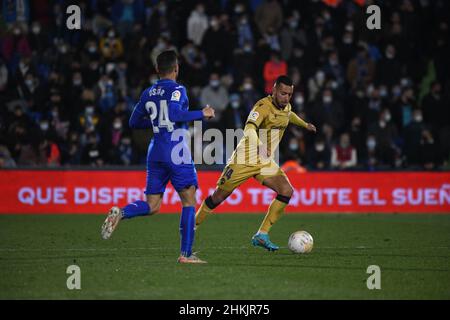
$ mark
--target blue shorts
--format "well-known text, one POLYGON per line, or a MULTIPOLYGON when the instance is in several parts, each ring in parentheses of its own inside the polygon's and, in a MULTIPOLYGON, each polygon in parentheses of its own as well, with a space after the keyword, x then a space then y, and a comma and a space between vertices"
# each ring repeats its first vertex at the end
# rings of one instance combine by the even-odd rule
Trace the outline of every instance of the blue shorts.
POLYGON ((147 163, 147 181, 145 194, 147 195, 164 193, 167 184, 169 180, 177 192, 194 185, 197 189, 198 187, 197 173, 193 163, 176 165, 169 162, 160 162, 152 161, 147 163))

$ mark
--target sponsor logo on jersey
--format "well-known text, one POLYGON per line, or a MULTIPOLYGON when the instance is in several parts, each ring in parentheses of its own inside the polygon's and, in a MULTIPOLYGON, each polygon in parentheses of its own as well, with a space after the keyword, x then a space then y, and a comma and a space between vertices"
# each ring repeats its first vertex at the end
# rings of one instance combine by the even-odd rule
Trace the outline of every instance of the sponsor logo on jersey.
POLYGON ((259 116, 259 113, 256 111, 252 111, 254 112, 251 112, 248 118, 248 120, 255 121, 256 121, 259 116))
POLYGON ((179 90, 175 90, 172 94, 171 99, 171 101, 180 101, 181 96, 181 92, 179 90))

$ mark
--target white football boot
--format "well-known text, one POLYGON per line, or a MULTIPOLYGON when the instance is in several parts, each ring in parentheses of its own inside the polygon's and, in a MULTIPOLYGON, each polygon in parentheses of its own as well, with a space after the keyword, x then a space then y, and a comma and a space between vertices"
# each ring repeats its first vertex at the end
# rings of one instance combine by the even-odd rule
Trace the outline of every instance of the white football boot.
POLYGON ((101 235, 104 240, 109 239, 114 231, 118 225, 119 221, 121 220, 123 216, 123 212, 122 211, 119 207, 115 206, 110 209, 110 210, 107 217, 104 222, 101 229, 101 235))
POLYGON ((196 253, 193 253, 188 257, 181 255, 179 257, 177 261, 179 262, 177 263, 190 264, 203 264, 207 263, 206 261, 202 260, 196 256, 196 253))

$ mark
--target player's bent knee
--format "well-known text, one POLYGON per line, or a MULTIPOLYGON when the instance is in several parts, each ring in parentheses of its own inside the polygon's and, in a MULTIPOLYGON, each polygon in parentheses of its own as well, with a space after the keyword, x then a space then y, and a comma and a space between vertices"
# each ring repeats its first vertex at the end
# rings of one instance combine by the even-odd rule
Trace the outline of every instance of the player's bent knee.
POLYGON ((179 195, 181 199, 181 202, 183 207, 187 207, 196 206, 196 195, 195 197, 197 187, 193 185, 191 185, 179 191, 179 195))
POLYGON ((216 189, 216 191, 210 196, 206 199, 205 200, 206 205, 211 209, 213 209, 219 205, 224 201, 225 201, 227 197, 232 193, 228 192, 224 192, 226 191, 220 189, 216 189))
POLYGON ((289 185, 285 186, 284 186, 279 190, 278 194, 282 194, 281 195, 289 197, 289 198, 292 197, 293 193, 293 188, 289 185))
POLYGON ((153 215, 159 213, 161 203, 160 205, 160 203, 156 203, 156 204, 149 201, 147 202, 150 208, 150 210, 149 215, 153 215))

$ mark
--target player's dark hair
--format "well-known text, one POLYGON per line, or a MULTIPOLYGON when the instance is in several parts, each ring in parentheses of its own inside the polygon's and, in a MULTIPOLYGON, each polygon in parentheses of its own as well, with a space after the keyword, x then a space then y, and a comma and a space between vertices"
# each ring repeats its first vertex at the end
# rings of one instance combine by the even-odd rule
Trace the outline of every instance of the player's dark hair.
POLYGON ((289 86, 293 86, 293 82, 291 78, 285 75, 282 75, 278 77, 275 82, 275 85, 278 86, 281 84, 283 84, 289 86))
POLYGON ((166 50, 159 54, 156 59, 156 66, 159 74, 168 74, 172 72, 176 66, 177 62, 177 53, 173 50, 166 50))

